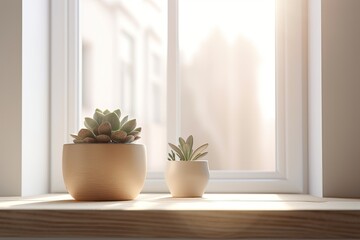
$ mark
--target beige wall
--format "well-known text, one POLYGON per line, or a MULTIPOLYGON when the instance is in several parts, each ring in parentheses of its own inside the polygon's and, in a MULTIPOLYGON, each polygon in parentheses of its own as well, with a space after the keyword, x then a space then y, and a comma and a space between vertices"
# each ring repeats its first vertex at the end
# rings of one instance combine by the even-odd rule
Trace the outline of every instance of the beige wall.
MULTIPOLYGON (((315 141, 310 141, 310 162, 315 161, 315 165, 310 165, 310 176, 313 171, 311 180, 314 184, 315 193, 327 196, 360 197, 360 184, 360 140, 360 109, 357 105, 360 101, 360 17, 358 13, 360 9, 360 0, 326 0, 321 2, 320 10, 321 15, 321 34, 315 38, 316 44, 322 44, 313 46, 317 52, 321 46, 321 51, 314 55, 309 54, 310 58, 315 57, 315 61, 309 61, 309 95, 316 96, 317 107, 310 109, 309 118, 314 120, 315 125, 311 126, 309 136, 315 141)), ((0 106, 1 112, 0 119, 0 131, 2 136, 0 140, 0 196, 11 195, 31 194, 31 191, 26 192, 21 185, 23 171, 22 166, 22 139, 29 139, 23 144, 30 144, 28 150, 34 157, 25 164, 29 165, 26 179, 33 180, 32 169, 43 169, 42 178, 38 182, 28 183, 28 189, 35 187, 37 192, 47 189, 47 155, 46 151, 48 140, 47 127, 48 119, 42 119, 44 125, 38 123, 30 132, 40 132, 32 138, 21 136, 27 131, 22 131, 23 126, 32 126, 28 123, 24 125, 24 121, 31 121, 31 114, 25 116, 21 113, 33 113, 24 111, 22 104, 23 84, 22 73, 24 65, 22 61, 33 62, 28 66, 31 70, 38 63, 43 66, 36 71, 44 71, 41 75, 26 75, 33 77, 26 80, 26 84, 32 86, 30 94, 37 90, 40 83, 46 83, 40 91, 42 97, 37 99, 34 103, 27 102, 28 106, 32 106, 35 114, 48 115, 47 94, 47 72, 43 69, 48 69, 48 53, 35 51, 31 53, 34 57, 23 58, 22 46, 28 46, 22 42, 22 0, 0 0, 0 106), (46 154, 37 155, 32 150, 42 152, 46 154), (41 56, 39 61, 39 52, 41 56)), ((34 21, 34 25, 28 25, 29 29, 39 25, 34 21)), ((319 34, 320 28, 315 28, 314 34, 319 34)), ((26 100, 33 101, 31 94, 26 100)), ((46 39, 46 33, 40 37, 46 39)), ((40 21, 47 21, 46 17, 40 21)), ((47 28, 46 24, 40 26, 47 28)), ((41 12, 46 15, 46 10, 41 12)), ((41 45, 36 46, 41 49, 41 45)))
POLYGON ((359 26, 360 18, 360 0, 314 0, 309 2, 309 80, 309 189, 311 194, 327 197, 360 197, 360 176, 359 172, 360 166, 360 109, 358 105, 360 101, 360 30, 359 26))
POLYGON ((49 0, 0 0, 0 7, 0 120, 0 131, 2 136, 0 140, 0 196, 22 195, 22 196, 46 193, 49 191, 49 91, 49 13, 49 0))
POLYGON ((0 130, 1 134, 0 143, 0 196, 13 195, 19 195, 21 192, 21 102, 22 87, 21 83, 22 71, 22 43, 21 39, 22 35, 22 0, 2 0, 0 3, 0 107, 1 111, 0 116, 0 130))
POLYGON ((323 177, 324 183, 323 187, 325 196, 339 196, 360 197, 360 111, 360 29, 359 25, 360 21, 360 1, 356 0, 327 0, 322 2, 322 95, 323 109, 322 113, 323 125, 323 177))

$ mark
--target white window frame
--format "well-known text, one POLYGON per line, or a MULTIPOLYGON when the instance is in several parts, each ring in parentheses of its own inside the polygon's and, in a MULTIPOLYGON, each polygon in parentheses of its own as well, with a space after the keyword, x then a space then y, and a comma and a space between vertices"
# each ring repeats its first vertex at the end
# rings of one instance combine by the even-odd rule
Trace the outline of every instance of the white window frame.
MULTIPOLYGON (((301 0, 277 0, 277 11, 284 14, 277 14, 276 24, 277 28, 276 37, 276 83, 277 121, 276 125, 277 137, 277 171, 271 172, 212 171, 207 192, 260 192, 289 193, 307 193, 306 171, 307 163, 307 87, 306 71, 307 61, 306 50, 306 29, 304 25, 306 17, 306 3, 301 0)), ((66 192, 62 177, 62 167, 61 160, 63 143, 71 142, 69 133, 76 132, 80 123, 79 114, 81 103, 81 96, 79 96, 81 67, 80 59, 79 18, 79 0, 51 0, 51 9, 52 23, 51 30, 51 142, 51 192, 66 192)), ((177 34, 178 12, 178 0, 168 0, 168 33, 167 100, 167 123, 168 141, 175 142, 180 134, 180 84, 178 62, 178 38, 177 34)), ((168 192, 162 173, 148 173, 143 192, 168 192)), ((163 160, 166 161, 166 153, 163 160)))

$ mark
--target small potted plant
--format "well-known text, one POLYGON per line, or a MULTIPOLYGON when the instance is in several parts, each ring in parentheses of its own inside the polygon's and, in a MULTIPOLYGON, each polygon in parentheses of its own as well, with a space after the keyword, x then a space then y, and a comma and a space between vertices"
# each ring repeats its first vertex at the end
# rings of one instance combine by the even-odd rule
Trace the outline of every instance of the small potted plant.
POLYGON ((168 155, 168 160, 165 175, 167 185, 173 197, 202 197, 209 178, 209 172, 208 161, 204 160, 199 160, 199 158, 203 157, 209 152, 204 152, 208 145, 207 143, 202 145, 193 151, 193 136, 190 135, 186 141, 180 137, 178 147, 170 142, 171 151, 168 155), (177 156, 179 159, 175 160, 177 156))
POLYGON ((140 138, 141 128, 137 127, 136 119, 129 120, 127 115, 121 119, 121 112, 119 109, 112 112, 108 110, 102 111, 96 108, 93 118, 85 118, 84 124, 86 128, 81 128, 77 135, 71 135, 74 139, 72 144, 64 144, 63 149, 63 176, 66 188, 72 197, 77 200, 130 200, 136 198, 140 192, 144 184, 146 172, 146 149, 144 145, 140 144, 133 144, 134 141, 140 138))

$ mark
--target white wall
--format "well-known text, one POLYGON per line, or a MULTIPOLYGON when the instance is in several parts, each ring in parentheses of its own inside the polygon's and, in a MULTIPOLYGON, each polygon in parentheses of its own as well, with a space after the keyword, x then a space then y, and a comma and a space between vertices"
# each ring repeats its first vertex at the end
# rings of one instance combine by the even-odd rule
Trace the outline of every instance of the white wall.
POLYGON ((0 130, 3 136, 0 141, 0 196, 20 195, 24 196, 45 193, 49 191, 49 96, 49 5, 48 0, 0 0, 0 7, 0 81, 0 100, 1 118, 0 130))
POLYGON ((21 66, 22 56, 21 51, 22 21, 21 23, 22 7, 21 0, 1 0, 0 3, 0 107, 1 111, 0 116, 0 130, 1 134, 0 141, 0 196, 13 195, 19 195, 21 192, 21 119, 22 115, 21 110, 21 79, 22 75, 21 66))

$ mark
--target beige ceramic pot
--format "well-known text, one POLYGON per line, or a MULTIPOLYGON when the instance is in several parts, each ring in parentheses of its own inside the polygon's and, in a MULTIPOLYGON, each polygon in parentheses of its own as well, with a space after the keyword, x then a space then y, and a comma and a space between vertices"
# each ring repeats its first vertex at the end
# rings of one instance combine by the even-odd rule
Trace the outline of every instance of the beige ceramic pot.
POLYGON ((74 199, 86 201, 95 200, 130 200, 136 198, 142 189, 145 180, 146 172, 146 149, 144 145, 138 144, 100 144, 64 144, 63 149, 63 177, 67 190, 74 199))
POLYGON ((193 161, 168 161, 167 164, 165 175, 167 185, 173 197, 185 198, 186 197, 202 197, 208 182, 209 178, 209 172, 208 161, 204 160, 197 160, 193 161))

